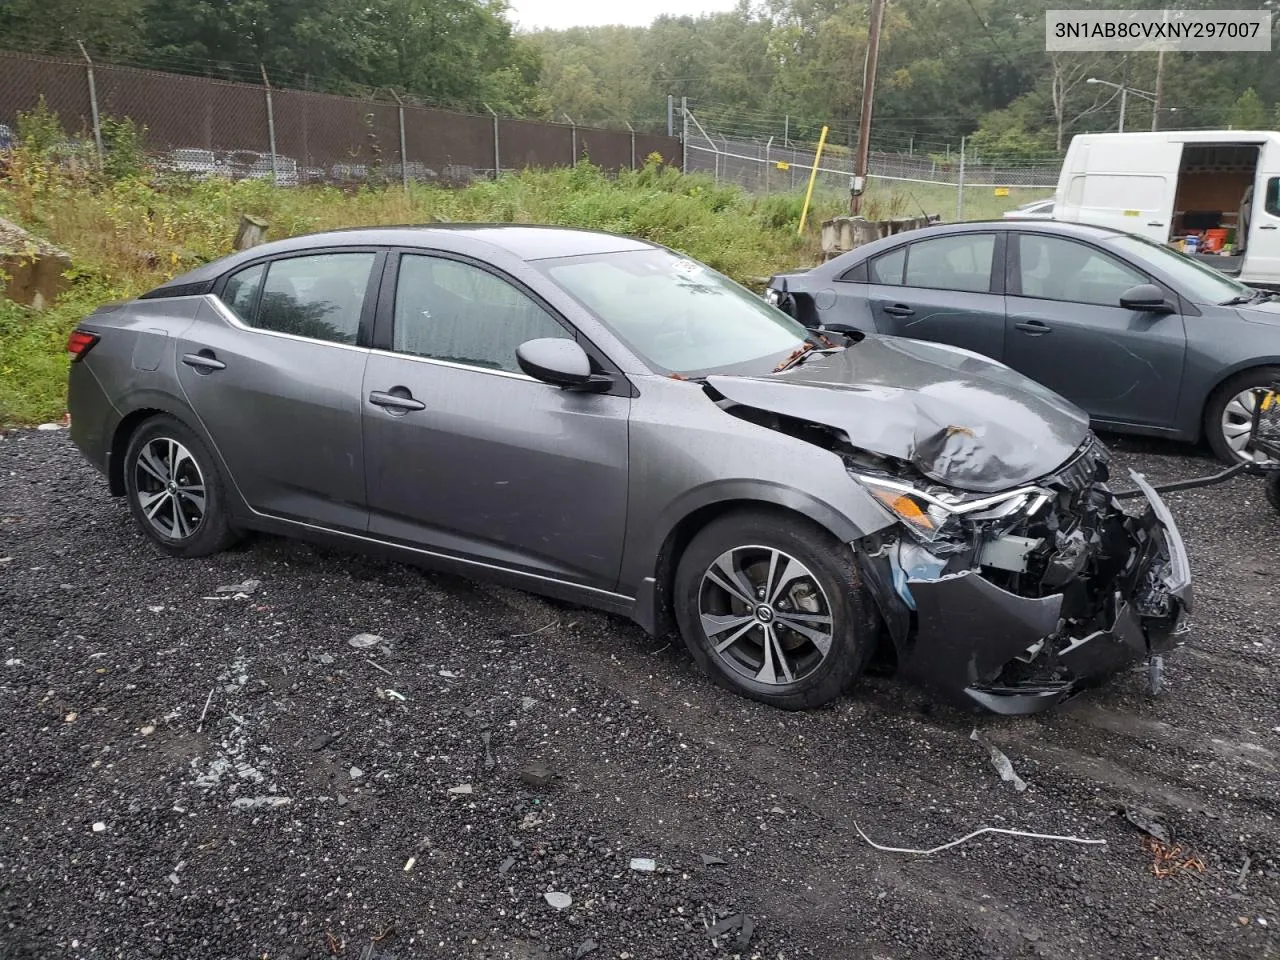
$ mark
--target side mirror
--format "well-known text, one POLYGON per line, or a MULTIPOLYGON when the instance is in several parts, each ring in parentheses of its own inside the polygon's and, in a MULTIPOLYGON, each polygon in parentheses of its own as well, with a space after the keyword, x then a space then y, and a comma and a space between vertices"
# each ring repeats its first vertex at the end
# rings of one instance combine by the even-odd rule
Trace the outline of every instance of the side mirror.
POLYGON ((1156 313, 1174 313, 1174 307, 1168 303, 1161 288, 1153 284, 1139 284, 1122 293, 1118 304, 1125 309, 1156 313))
POLYGON ((527 341, 517 347, 516 356, 518 365, 525 374, 543 382, 563 388, 599 392, 606 390, 612 385, 612 377, 592 374, 590 358, 576 341, 562 338, 540 338, 527 341))

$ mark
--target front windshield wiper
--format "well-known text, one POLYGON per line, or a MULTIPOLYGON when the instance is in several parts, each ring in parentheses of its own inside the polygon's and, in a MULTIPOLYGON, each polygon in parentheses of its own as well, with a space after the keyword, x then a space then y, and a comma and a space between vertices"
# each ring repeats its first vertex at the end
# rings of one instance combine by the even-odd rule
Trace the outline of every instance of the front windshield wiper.
POLYGON ((1219 304, 1221 306, 1230 306, 1239 305, 1257 302, 1263 302, 1277 296, 1276 292, 1258 289, 1259 290, 1252 290, 1247 294, 1241 294, 1233 297, 1219 304))

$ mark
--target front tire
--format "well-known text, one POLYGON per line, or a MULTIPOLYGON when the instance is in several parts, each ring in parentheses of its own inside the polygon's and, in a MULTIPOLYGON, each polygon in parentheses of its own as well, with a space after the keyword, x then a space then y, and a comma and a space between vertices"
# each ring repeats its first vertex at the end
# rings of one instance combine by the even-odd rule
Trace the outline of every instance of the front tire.
POLYGON ((230 526, 225 489, 210 452, 201 439, 183 423, 170 415, 159 415, 144 422, 132 435, 126 449, 124 468, 126 495, 134 518, 141 530, 167 554, 184 558, 203 557, 226 549, 238 538, 230 526))
POLYGON ((1244 371, 1229 379, 1215 390, 1207 403, 1204 420, 1205 433, 1212 450, 1219 459, 1232 464, 1243 461, 1264 462, 1269 458, 1248 443, 1252 415, 1260 394, 1280 377, 1280 367, 1266 366, 1244 371))
POLYGON ((759 511, 729 513, 704 527, 687 547, 677 567, 673 600, 677 622, 694 659, 719 685, 757 701, 788 710, 815 708, 836 699, 861 673, 875 644, 875 619, 850 548, 805 518, 759 511))

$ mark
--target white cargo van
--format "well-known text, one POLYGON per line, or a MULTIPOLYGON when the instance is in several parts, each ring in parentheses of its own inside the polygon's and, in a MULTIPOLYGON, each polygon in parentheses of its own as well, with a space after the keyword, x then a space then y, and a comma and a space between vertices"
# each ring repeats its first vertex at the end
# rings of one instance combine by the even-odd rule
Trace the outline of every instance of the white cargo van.
POLYGON ((1217 242, 1225 230, 1232 241, 1222 253, 1198 251, 1196 257, 1247 284, 1280 289, 1280 131, 1215 131, 1090 134, 1074 136, 1068 150, 1055 196, 1054 219, 1111 226, 1166 244, 1180 245, 1188 235, 1217 242))

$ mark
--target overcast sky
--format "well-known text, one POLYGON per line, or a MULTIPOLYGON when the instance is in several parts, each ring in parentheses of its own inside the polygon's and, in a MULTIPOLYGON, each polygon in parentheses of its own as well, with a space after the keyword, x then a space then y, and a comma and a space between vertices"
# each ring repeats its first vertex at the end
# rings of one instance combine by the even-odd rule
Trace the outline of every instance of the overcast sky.
POLYGON ((735 7, 735 0, 624 0, 516 0, 510 0, 512 21, 524 29, 552 28, 559 29, 575 26, 591 26, 613 24, 644 26, 660 15, 666 14, 695 16, 704 13, 727 11, 735 7))

